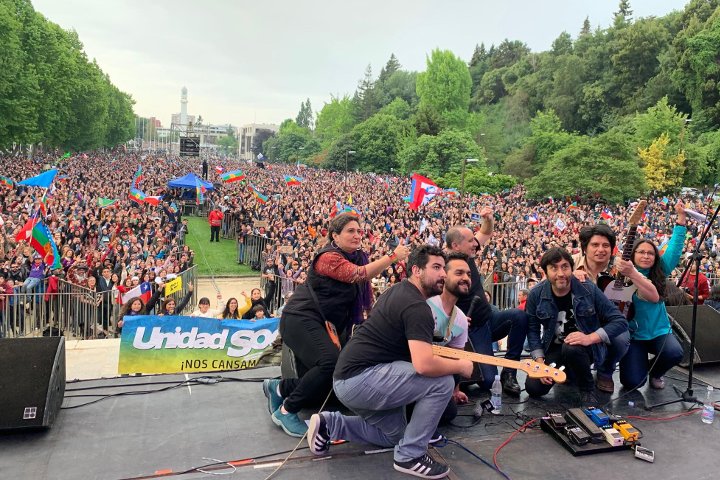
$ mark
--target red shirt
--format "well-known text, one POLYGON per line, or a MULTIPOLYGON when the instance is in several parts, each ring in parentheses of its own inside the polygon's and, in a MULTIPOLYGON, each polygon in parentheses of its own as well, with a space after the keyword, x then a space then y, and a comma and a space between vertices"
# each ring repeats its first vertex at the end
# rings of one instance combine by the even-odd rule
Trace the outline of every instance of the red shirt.
POLYGON ((221 211, 218 210, 214 210, 210 212, 208 216, 208 220, 211 226, 221 226, 224 215, 221 211))
MULTIPOLYGON (((698 279, 698 304, 703 304, 705 300, 709 297, 710 292, 708 279, 704 274, 700 273, 698 279)), ((691 274, 688 272, 681 286, 687 288, 687 293, 692 296, 694 295, 695 275, 691 274)))

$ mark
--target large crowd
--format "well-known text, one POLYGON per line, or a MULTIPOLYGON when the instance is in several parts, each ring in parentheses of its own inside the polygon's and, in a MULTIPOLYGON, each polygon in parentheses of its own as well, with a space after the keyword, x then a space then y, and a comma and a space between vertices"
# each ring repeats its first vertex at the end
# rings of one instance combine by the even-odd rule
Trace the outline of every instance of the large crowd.
MULTIPOLYGON (((466 225, 479 230, 477 211, 489 205, 495 212, 495 232, 476 259, 487 291, 493 294, 493 285, 511 283, 521 288, 543 276, 538 261, 544 251, 553 246, 563 246, 573 253, 579 252, 578 231, 583 226, 605 221, 618 235, 618 245, 621 250, 631 203, 614 205, 577 198, 529 200, 521 186, 495 194, 474 195, 440 194, 415 211, 408 208, 409 179, 393 175, 323 170, 299 165, 263 164, 211 158, 205 168, 207 178, 219 187, 204 194, 208 211, 216 208, 224 213, 224 234, 237 240, 240 251, 254 238, 263 238, 265 248, 256 263, 265 279, 265 296, 287 298, 298 284, 304 282, 315 253, 326 243, 328 220, 341 211, 357 211, 363 232, 362 246, 372 261, 392 252, 399 245, 445 245, 445 233, 452 225, 466 225), (241 169, 246 176, 246 181, 222 184, 219 173, 241 169), (300 184, 288 185, 286 176, 294 176, 300 184), (268 199, 264 202, 250 190, 249 185, 268 199)), ((203 177, 203 167, 201 159, 116 150, 75 155, 58 160, 59 155, 20 157, 0 157, 0 172, 16 181, 36 175, 53 166, 60 171, 47 195, 46 221, 62 258, 62 269, 51 270, 42 261, 32 262, 36 255, 26 242, 17 242, 15 237, 30 217, 37 212, 45 189, 15 185, 0 192, 0 217, 3 226, 0 238, 0 285, 5 295, 32 292, 41 281, 50 290, 56 282, 46 282, 53 277, 105 294, 104 306, 144 280, 156 285, 169 276, 180 273, 192 266, 195 254, 184 244, 185 223, 181 218, 184 203, 195 205, 195 191, 168 188, 168 180, 192 172, 203 177), (139 166, 143 171, 139 188, 149 196, 163 195, 160 205, 138 204, 128 198, 130 184, 139 166), (99 199, 118 200, 113 206, 101 208, 99 199)), ((671 232, 673 196, 652 197, 639 228, 641 234, 661 243, 671 232)), ((404 262, 396 262, 373 281, 377 292, 404 279, 407 274, 404 262)), ((708 253, 701 263, 701 271, 711 278, 720 267, 715 255, 718 243, 714 231, 708 239, 708 253)), ((685 197, 687 207, 707 214, 704 196, 685 197)), ((693 243, 699 237, 702 222, 690 221, 688 240, 693 243)), ((519 299, 508 296, 499 307, 513 306, 519 299)), ((110 313, 104 313, 103 326, 111 322, 110 313)), ((283 302, 274 302, 273 311, 283 302)))

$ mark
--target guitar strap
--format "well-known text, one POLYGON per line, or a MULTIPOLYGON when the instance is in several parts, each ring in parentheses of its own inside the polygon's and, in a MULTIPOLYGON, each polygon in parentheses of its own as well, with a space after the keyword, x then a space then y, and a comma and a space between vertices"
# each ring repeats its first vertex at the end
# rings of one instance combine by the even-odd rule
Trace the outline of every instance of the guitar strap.
MULTIPOLYGON (((452 329, 454 325, 456 319, 457 313, 457 307, 454 306, 450 316, 449 315, 447 326, 444 333, 443 338, 444 342, 446 343, 450 342, 452 329)), ((434 310, 438 313, 444 316, 448 316, 443 309, 432 302, 428 302, 433 310, 434 310)))

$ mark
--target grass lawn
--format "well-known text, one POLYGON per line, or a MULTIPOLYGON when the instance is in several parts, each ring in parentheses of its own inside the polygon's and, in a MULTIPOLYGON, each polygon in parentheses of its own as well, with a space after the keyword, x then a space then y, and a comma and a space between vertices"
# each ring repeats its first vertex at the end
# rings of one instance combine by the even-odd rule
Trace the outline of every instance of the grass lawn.
POLYGON ((199 275, 204 276, 214 275, 219 276, 259 275, 254 271, 248 266, 237 263, 237 249, 236 240, 220 238, 220 242, 209 243, 210 233, 210 228, 206 217, 184 216, 188 221, 189 235, 186 236, 186 242, 195 253, 194 262, 197 266, 199 275))

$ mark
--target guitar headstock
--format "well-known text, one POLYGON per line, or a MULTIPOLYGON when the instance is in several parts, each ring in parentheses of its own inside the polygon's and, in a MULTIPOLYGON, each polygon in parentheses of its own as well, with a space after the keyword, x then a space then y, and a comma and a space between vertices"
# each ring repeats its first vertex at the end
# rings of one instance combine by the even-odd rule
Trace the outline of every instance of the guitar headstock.
POLYGON ((546 365, 530 359, 524 359, 519 361, 521 365, 519 368, 527 374, 529 378, 549 378, 558 383, 564 383, 566 380, 566 373, 561 369, 554 368, 554 364, 546 365))
POLYGON ((647 206, 647 200, 639 200, 632 214, 628 220, 629 225, 638 225, 647 206))

